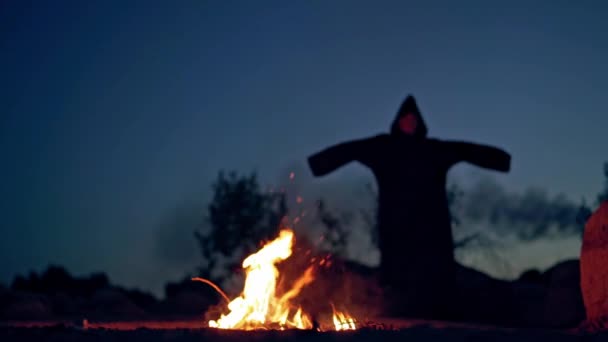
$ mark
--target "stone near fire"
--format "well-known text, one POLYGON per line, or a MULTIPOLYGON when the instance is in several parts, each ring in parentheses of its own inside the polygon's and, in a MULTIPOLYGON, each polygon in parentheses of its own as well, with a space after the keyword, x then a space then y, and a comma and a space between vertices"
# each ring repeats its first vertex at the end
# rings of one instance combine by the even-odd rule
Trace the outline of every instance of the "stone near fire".
POLYGON ((594 327, 608 328, 608 200, 601 204, 599 208, 587 221, 584 234, 580 260, 581 274, 581 288, 587 317, 587 321, 592 323, 594 327))
POLYGON ((575 327, 585 320, 585 310, 581 294, 580 283, 580 265, 579 260, 567 260, 559 263, 548 270, 544 274, 546 279, 547 285, 544 301, 543 325, 552 328, 568 328, 575 327))

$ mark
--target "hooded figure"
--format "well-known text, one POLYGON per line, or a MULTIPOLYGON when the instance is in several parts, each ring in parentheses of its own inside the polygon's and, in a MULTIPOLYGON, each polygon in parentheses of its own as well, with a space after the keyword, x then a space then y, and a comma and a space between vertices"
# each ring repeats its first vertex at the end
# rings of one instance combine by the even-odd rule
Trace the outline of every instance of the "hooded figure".
POLYGON ((307 159, 314 176, 323 176, 352 161, 357 161, 366 166, 373 172, 378 186, 378 200, 377 225, 381 258, 380 273, 389 305, 389 314, 421 318, 450 318, 455 314, 451 302, 456 294, 454 277, 455 265, 451 221, 447 199, 446 180, 448 170, 454 165, 463 161, 485 168, 506 172, 510 169, 510 155, 504 151, 494 147, 465 142, 440 140, 427 138, 427 128, 414 98, 411 94, 403 102, 391 127, 390 134, 382 134, 369 138, 341 143, 316 153, 307 159))

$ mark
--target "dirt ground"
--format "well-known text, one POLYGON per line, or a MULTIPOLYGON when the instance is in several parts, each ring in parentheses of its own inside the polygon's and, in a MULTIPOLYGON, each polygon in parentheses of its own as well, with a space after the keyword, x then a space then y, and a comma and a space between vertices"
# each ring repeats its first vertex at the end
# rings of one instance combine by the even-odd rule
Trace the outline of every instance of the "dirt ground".
POLYGON ((230 342, 253 341, 287 341, 291 342, 302 341, 336 341, 341 342, 360 341, 524 341, 608 341, 608 332, 604 333, 587 334, 571 331, 528 329, 509 329, 486 326, 477 326, 444 322, 387 320, 380 322, 367 322, 366 326, 356 331, 344 332, 291 331, 229 331, 205 328, 200 320, 188 321, 102 322, 91 322, 84 326, 79 322, 0 322, 0 341, 149 341, 207 341, 230 342))

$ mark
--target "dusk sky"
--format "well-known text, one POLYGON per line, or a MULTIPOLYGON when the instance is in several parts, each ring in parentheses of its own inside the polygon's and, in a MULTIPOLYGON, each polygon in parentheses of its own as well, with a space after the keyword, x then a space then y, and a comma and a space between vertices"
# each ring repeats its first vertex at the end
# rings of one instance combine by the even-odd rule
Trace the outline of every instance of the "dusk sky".
MULTIPOLYGON (((387 132, 399 104, 409 92, 415 95, 432 137, 467 140, 500 146, 512 154, 512 171, 505 175, 482 170, 514 190, 534 186, 590 203, 603 186, 601 164, 608 159, 606 136, 608 125, 608 1, 90 1, 13 1, 0 3, 0 155, 3 161, 0 170, 0 283, 9 284, 15 274, 42 269, 50 263, 60 264, 78 275, 105 270, 116 283, 155 289, 185 272, 188 267, 160 263, 153 247, 164 214, 195 196, 205 197, 219 169, 257 170, 264 185, 279 183, 286 168, 304 163, 308 155, 337 142, 387 132)), ((353 165, 329 177, 334 180, 371 176, 363 167, 353 165)), ((466 177, 473 168, 458 166, 450 175, 466 177)))

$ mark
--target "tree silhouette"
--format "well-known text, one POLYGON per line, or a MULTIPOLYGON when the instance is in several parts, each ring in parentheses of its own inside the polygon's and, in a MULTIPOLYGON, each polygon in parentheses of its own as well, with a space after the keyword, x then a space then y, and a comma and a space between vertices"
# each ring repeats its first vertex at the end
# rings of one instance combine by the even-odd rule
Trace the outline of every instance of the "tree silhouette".
POLYGON ((220 283, 227 277, 216 274, 221 268, 232 270, 238 268, 243 256, 252 252, 261 241, 270 239, 278 232, 282 218, 288 213, 284 193, 266 193, 261 190, 255 172, 248 175, 239 175, 234 171, 227 174, 220 170, 217 180, 212 184, 213 198, 207 208, 207 213, 205 220, 208 226, 204 229, 195 232, 195 237, 199 245, 205 265, 199 270, 201 276, 220 283))

